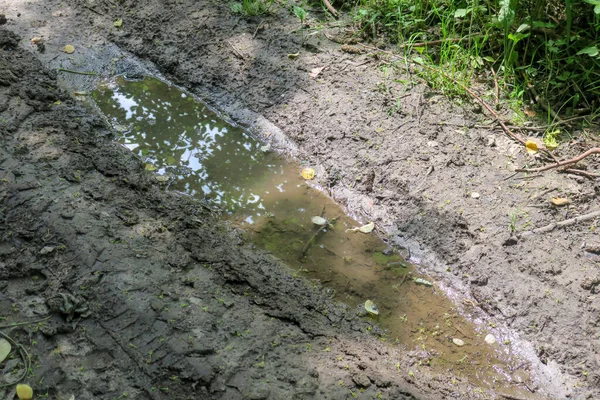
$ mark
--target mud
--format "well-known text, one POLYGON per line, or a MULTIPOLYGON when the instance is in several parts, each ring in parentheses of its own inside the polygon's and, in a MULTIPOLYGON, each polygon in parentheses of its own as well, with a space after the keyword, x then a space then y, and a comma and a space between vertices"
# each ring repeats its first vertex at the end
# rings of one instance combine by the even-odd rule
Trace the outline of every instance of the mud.
MULTIPOLYGON (((1 10, 7 14, 7 28, 24 35, 23 48, 31 37, 44 34, 45 53, 38 55, 46 66, 85 69, 97 66, 58 51, 69 42, 84 54, 90 46, 101 52, 115 44, 155 63, 162 73, 265 137, 278 137, 278 128, 295 143, 288 149, 316 168, 321 184, 356 215, 383 227, 390 243, 407 248, 413 258, 467 303, 466 309, 520 337, 537 357, 524 368, 535 370, 544 384, 529 389, 551 398, 599 398, 598 271, 596 220, 518 240, 519 232, 597 209, 598 183, 552 172, 524 179, 513 169, 536 162, 496 130, 476 127, 487 123, 479 108, 459 100, 450 100, 424 86, 417 78, 367 54, 348 55, 326 37, 342 37, 344 29, 329 27, 308 37, 292 32, 300 26, 283 5, 272 15, 248 20, 231 15, 228 4, 199 1, 163 2, 70 1, 66 2, 8 2, 1 10), (549 197, 569 197, 567 208, 552 208, 549 197), (316 79, 308 76, 313 68, 327 66, 316 79), (112 25, 117 18, 124 18, 120 30, 112 25)), ((114 398, 126 391, 142 398, 198 397, 197 389, 211 398, 281 398, 292 393, 309 398, 346 398, 370 370, 367 399, 379 392, 393 399, 410 392, 416 398, 474 398, 486 396, 449 379, 428 375, 426 366, 418 365, 419 353, 400 354, 372 339, 346 309, 293 277, 270 256, 237 245, 195 201, 159 192, 149 181, 138 159, 112 143, 104 125, 57 93, 53 73, 46 74, 35 58, 17 49, 15 39, 3 39, 3 71, 1 108, 3 133, 2 153, 4 233, 1 251, 5 283, 2 301, 10 322, 47 315, 46 301, 58 293, 72 293, 92 312, 72 328, 79 315, 70 307, 63 318, 53 314, 45 335, 31 327, 19 327, 15 333, 37 342, 31 352, 43 362, 36 375, 56 397, 79 393, 81 397, 114 398), (269 341, 286 329, 297 338, 281 346, 269 341), (210 349, 185 347, 190 336, 193 343, 218 343, 210 349), (190 312, 192 296, 209 312, 190 312), (339 320, 322 314, 323 304, 336 310, 339 320), (336 361, 335 354, 353 360, 348 369, 336 361), (160 361, 146 363, 148 353, 157 354, 164 348, 160 361), (272 381, 267 395, 258 384, 272 381), (235 304, 227 309, 222 292, 235 304), (43 247, 55 247, 51 253, 39 255, 43 247), (140 290, 140 278, 153 284, 140 290), (311 352, 302 352, 303 343, 311 344, 311 352), (185 278, 203 277, 191 285, 185 278)), ((127 60, 119 60, 113 69, 127 70, 127 60)), ((313 17, 327 18, 314 8, 313 17)), ((598 167, 592 159, 585 167, 598 167)))

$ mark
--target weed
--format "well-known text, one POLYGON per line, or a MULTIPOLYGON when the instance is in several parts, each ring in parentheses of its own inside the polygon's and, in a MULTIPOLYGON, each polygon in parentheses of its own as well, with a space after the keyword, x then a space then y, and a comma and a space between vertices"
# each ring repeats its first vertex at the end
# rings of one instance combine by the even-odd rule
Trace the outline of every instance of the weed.
POLYGON ((235 2, 231 4, 231 9, 232 13, 241 15, 247 17, 257 16, 262 15, 268 13, 270 9, 273 4, 274 0, 244 0, 241 2, 235 2))

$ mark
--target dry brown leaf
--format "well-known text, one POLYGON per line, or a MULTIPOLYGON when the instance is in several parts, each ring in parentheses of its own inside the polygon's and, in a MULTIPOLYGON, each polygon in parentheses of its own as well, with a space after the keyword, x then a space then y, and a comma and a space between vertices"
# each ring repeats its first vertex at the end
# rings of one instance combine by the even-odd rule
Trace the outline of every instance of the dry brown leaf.
POLYGON ((569 204, 569 200, 566 198, 552 198, 551 201, 554 206, 563 206, 569 204))
POLYGON ((532 118, 536 116, 537 115, 536 111, 530 108, 526 108, 525 107, 524 112, 528 117, 532 118))

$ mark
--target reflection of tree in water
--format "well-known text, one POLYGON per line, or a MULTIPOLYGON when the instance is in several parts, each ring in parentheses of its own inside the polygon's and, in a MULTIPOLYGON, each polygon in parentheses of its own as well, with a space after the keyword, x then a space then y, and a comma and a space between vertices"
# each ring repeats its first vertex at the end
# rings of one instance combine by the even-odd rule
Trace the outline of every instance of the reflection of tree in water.
POLYGON ((169 172, 178 177, 175 188, 198 196, 213 199, 230 212, 238 208, 263 208, 260 200, 251 192, 253 184, 269 178, 273 173, 269 169, 281 165, 276 159, 260 152, 260 145, 241 130, 227 125, 206 108, 176 88, 154 79, 133 82, 120 79, 115 88, 106 88, 96 93, 96 99, 100 107, 115 123, 126 127, 124 137, 126 145, 148 162, 153 164, 163 172, 169 172))

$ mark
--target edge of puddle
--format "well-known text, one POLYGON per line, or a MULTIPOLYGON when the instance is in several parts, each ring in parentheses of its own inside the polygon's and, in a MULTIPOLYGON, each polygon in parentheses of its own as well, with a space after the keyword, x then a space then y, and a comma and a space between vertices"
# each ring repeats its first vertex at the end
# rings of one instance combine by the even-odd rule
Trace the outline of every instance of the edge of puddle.
MULTIPOLYGON (((152 63, 142 60, 110 43, 98 50, 83 47, 70 62, 71 65, 64 65, 61 60, 40 57, 50 69, 65 68, 81 69, 81 64, 86 65, 86 71, 94 72, 97 76, 60 73, 57 80, 60 86, 72 95, 73 91, 91 91, 101 81, 121 74, 130 79, 138 79, 144 76, 152 76, 176 87, 191 95, 229 124, 243 129, 262 142, 270 143, 273 149, 279 153, 301 162, 306 155, 283 131, 263 116, 243 107, 230 92, 218 93, 197 85, 191 90, 186 86, 165 77, 152 63)), ((444 294, 452 299, 457 309, 463 317, 469 320, 481 319, 482 322, 494 320, 479 308, 469 313, 457 298, 471 299, 469 292, 463 283, 458 279, 452 279, 453 275, 444 273, 446 266, 440 261, 435 252, 414 241, 391 232, 392 221, 387 217, 377 216, 370 219, 379 218, 383 220, 378 229, 381 238, 393 247, 408 250, 410 255, 406 260, 415 264, 420 272, 435 278, 444 294)), ((501 333, 497 336, 510 337, 513 349, 530 363, 532 379, 539 386, 534 395, 545 394, 551 396, 565 397, 565 388, 568 377, 561 372, 559 366, 553 361, 546 365, 537 357, 534 345, 509 328, 505 323, 500 323, 492 330, 501 333)), ((312 166, 316 171, 317 179, 310 185, 330 197, 337 203, 352 217, 362 222, 370 218, 361 206, 370 198, 347 188, 338 188, 328 193, 320 184, 318 178, 324 176, 325 171, 319 166, 312 166)), ((92 100, 81 103, 94 109, 97 114, 105 118, 92 100)))

